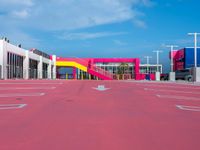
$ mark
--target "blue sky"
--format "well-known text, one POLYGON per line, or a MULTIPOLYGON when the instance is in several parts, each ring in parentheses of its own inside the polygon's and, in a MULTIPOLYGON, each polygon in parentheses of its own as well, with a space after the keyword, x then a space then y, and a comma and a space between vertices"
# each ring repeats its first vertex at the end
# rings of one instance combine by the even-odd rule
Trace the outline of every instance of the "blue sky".
POLYGON ((200 13, 198 13, 200 8, 200 1, 194 0, 109 0, 50 0, 46 1, 42 0, 0 0, 0 36, 7 36, 11 42, 16 44, 21 43, 24 48, 37 48, 50 54, 55 54, 59 56, 70 57, 140 57, 142 62, 145 62, 144 56, 149 55, 153 57, 150 61, 151 63, 155 63, 155 54, 151 51, 158 50, 162 50, 161 61, 167 69, 169 65, 168 54, 168 50, 164 45, 173 44, 179 45, 180 48, 193 45, 193 37, 188 37, 187 32, 200 32, 200 13))

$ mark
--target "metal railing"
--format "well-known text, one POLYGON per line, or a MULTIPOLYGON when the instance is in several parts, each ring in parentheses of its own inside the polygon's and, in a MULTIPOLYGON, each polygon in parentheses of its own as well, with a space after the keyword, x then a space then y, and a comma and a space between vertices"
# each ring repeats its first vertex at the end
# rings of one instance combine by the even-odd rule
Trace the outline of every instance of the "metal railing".
POLYGON ((92 70, 93 70, 99 73, 104 75, 105 76, 110 78, 113 79, 114 75, 114 74, 99 67, 97 67, 94 63, 92 67, 91 66, 92 70))
MULTIPOLYGON (((79 61, 76 62, 79 63, 85 66, 87 66, 88 69, 99 73, 103 75, 112 79, 113 79, 114 75, 114 74, 101 68, 96 66, 95 64, 91 64, 90 62, 77 57, 73 57, 75 58, 79 61)), ((70 58, 69 59, 70 61, 70 58)))

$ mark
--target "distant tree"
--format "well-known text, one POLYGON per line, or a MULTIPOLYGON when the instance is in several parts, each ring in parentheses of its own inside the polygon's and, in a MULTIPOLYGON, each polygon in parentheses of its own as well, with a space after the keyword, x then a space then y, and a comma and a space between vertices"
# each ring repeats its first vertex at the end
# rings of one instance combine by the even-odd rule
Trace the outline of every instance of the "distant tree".
POLYGON ((128 63, 121 63, 118 68, 118 74, 126 74, 128 71, 129 67, 128 63))
POLYGON ((128 63, 122 63, 118 66, 117 73, 119 77, 119 79, 123 79, 123 75, 128 73, 129 66, 128 63))

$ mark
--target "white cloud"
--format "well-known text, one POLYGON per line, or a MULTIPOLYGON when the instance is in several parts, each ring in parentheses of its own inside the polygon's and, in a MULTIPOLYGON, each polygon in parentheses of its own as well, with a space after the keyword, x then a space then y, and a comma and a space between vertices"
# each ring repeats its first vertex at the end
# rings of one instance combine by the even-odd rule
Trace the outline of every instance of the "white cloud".
POLYGON ((9 6, 16 5, 14 6, 18 5, 31 6, 33 5, 33 1, 31 0, 0 0, 0 4, 3 5, 11 5, 9 6))
POLYGON ((113 40, 113 41, 116 45, 123 46, 127 45, 127 43, 120 40, 113 40))
MULTIPOLYGON (((0 9, 4 11, 9 12, 8 14, 14 14, 20 18, 26 18, 26 20, 18 20, 17 25, 23 26, 25 22, 27 26, 40 29, 51 30, 68 30, 84 28, 100 25, 115 23, 136 19, 139 14, 136 10, 137 6, 140 5, 148 6, 151 4, 151 0, 100 0, 102 1, 96 0, 51 0, 47 1, 35 0, 0 0, 1 5, 0 9), (29 10, 30 14, 26 11, 29 10)), ((7 18, 8 20, 13 18, 7 18)))
POLYGON ((36 8, 36 12, 37 13, 33 14, 33 18, 38 18, 40 21, 39 26, 45 28, 46 28, 46 23, 48 23, 48 29, 53 30, 65 30, 89 27, 100 25, 113 23, 125 21, 130 19, 134 17, 134 13, 132 11, 131 7, 131 3, 128 4, 120 1, 121 0, 103 0, 99 1, 95 0, 87 0, 83 1, 79 0, 73 0, 66 2, 63 1, 59 2, 56 1, 56 3, 52 0, 53 1, 47 4, 41 5, 41 7, 36 8), (53 9, 48 9, 51 8, 53 9))
MULTIPOLYGON (((151 3, 151 0, 86 0, 50 0, 46 1, 42 0, 0 0, 0 20, 6 20, 0 24, 1 29, 0 34, 5 35, 3 34, 9 35, 18 39, 22 36, 22 41, 28 41, 25 39, 35 39, 28 34, 28 30, 25 33, 25 29, 44 30, 49 31, 56 31, 56 33, 65 32, 65 33, 59 37, 66 40, 79 39, 91 39, 104 37, 109 36, 113 36, 122 34, 122 32, 115 33, 111 32, 102 32, 92 33, 84 32, 86 33, 75 32, 75 30, 109 24, 118 23, 131 20, 135 20, 135 25, 143 28, 147 26, 143 20, 138 20, 141 16, 142 12, 137 10, 138 5, 143 5, 148 7, 151 3), (15 36, 12 36, 11 29, 15 36)), ((34 43, 33 44, 37 43, 37 41, 34 43)))
POLYGON ((148 27, 147 26, 146 24, 143 20, 135 19, 134 19, 133 22, 137 27, 144 28, 144 29, 148 27))
POLYGON ((82 40, 93 39, 105 37, 112 36, 121 35, 128 34, 124 32, 101 32, 93 33, 81 32, 83 33, 79 32, 81 33, 64 33, 63 35, 59 36, 60 39, 69 40, 82 40))
POLYGON ((26 49, 29 49, 35 47, 39 47, 39 46, 41 42, 40 40, 33 37, 28 34, 25 33, 21 31, 14 28, 15 29, 10 28, 10 30, 6 31, 0 31, 0 35, 8 38, 10 42, 16 45, 21 44, 22 44, 22 47, 26 49))
POLYGON ((146 6, 150 7, 156 4, 155 2, 148 0, 142 0, 143 4, 146 6))
POLYGON ((28 11, 26 10, 23 10, 19 11, 13 11, 12 14, 14 17, 22 18, 23 19, 28 17, 29 15, 28 11))

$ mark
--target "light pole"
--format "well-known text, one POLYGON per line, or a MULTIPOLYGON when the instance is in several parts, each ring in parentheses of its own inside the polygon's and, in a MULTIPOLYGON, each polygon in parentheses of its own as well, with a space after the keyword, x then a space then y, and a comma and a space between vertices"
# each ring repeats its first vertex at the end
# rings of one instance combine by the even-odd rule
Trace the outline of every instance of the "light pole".
POLYGON ((153 57, 150 56, 144 56, 145 59, 146 57, 147 63, 147 73, 149 73, 149 59, 153 57))
POLYGON ((197 67, 197 36, 200 35, 200 33, 195 33, 197 32, 193 33, 188 33, 188 35, 193 35, 194 37, 194 67, 197 67))
POLYGON ((152 52, 155 52, 157 55, 157 72, 159 72, 159 65, 158 67, 159 63, 159 53, 163 52, 162 51, 157 50, 152 52))
POLYGON ((193 80, 196 82, 200 82, 200 67, 198 67, 198 66, 197 62, 198 64, 197 57, 197 36, 200 35, 200 33, 194 32, 196 33, 188 33, 188 35, 194 35, 194 67, 192 73, 193 71, 193 80))
POLYGON ((171 72, 174 72, 173 65, 174 67, 173 60, 173 52, 175 47, 179 47, 175 45, 168 45, 165 47, 169 47, 170 48, 171 60, 171 72))

